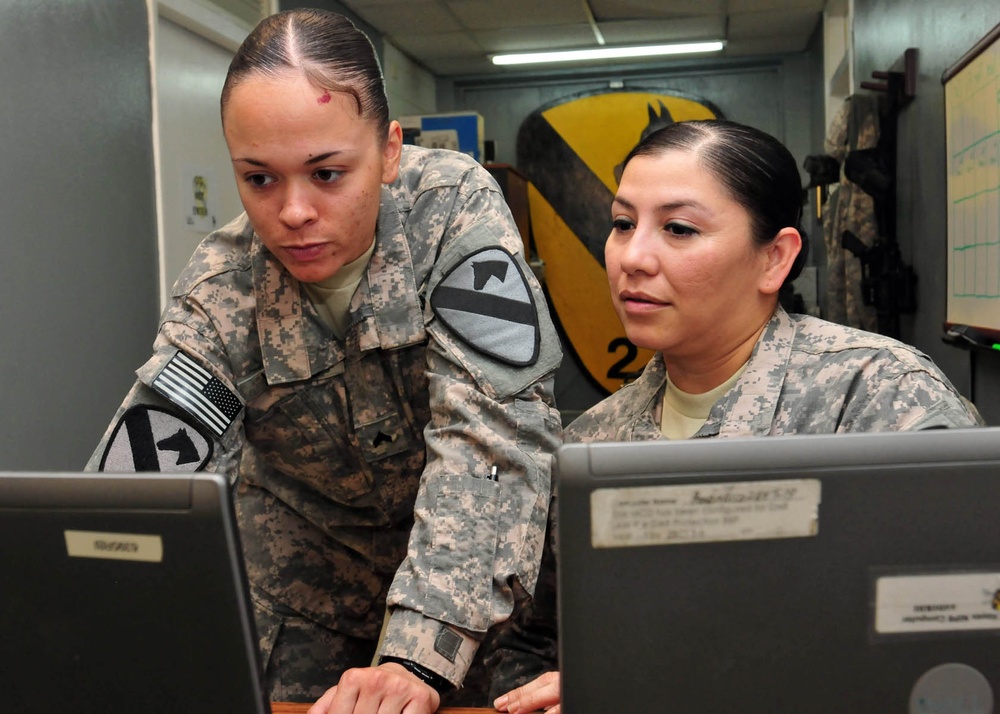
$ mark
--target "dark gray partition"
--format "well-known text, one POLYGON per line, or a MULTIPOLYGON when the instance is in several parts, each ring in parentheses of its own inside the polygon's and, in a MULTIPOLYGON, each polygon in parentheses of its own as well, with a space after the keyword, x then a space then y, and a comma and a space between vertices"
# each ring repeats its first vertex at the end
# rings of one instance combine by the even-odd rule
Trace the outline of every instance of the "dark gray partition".
POLYGON ((133 0, 12 0, 0 4, 0 194, 0 459, 3 470, 48 470, 83 466, 149 351, 158 314, 154 174, 147 4, 133 0))

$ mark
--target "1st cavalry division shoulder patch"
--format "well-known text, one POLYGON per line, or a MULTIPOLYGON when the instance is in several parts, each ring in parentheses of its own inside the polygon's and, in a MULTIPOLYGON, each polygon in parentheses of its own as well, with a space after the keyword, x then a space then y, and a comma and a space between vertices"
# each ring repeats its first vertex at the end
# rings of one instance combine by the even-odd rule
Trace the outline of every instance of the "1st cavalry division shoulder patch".
POLYGON ((192 472, 202 470, 213 453, 213 444, 201 431, 193 420, 168 411, 144 405, 138 405, 130 408, 123 414, 110 437, 100 465, 100 471, 121 473, 153 471, 160 472, 192 472))
POLYGON ((524 275, 513 256, 501 248, 489 247, 469 255, 447 273, 431 294, 430 305, 435 314, 461 340, 476 350, 505 363, 517 366, 527 366, 536 363, 539 354, 540 332, 535 302, 524 275))

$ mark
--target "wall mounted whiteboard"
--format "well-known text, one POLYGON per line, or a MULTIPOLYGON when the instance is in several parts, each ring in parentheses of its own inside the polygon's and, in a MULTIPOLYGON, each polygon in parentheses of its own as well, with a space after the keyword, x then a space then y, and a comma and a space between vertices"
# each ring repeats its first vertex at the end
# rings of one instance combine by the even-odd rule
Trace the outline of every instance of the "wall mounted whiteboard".
POLYGON ((951 325, 965 325, 1000 333, 1000 40, 1000 24, 943 74, 946 126, 947 176, 947 214, 948 278, 947 322, 951 325))

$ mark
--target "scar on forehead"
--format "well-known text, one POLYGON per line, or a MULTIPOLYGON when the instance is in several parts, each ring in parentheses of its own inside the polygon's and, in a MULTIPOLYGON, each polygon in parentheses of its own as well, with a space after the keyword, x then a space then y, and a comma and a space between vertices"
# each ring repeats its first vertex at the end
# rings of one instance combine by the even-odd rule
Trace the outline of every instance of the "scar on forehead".
POLYGON ((317 98, 317 104, 325 104, 331 102, 331 96, 329 92, 325 91, 322 95, 317 98))

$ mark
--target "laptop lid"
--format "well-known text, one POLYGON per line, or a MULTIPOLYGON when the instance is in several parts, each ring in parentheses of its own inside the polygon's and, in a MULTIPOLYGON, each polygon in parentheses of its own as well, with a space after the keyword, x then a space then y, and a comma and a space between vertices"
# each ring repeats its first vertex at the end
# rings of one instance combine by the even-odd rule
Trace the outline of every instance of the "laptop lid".
POLYGON ((221 712, 268 713, 259 675, 258 649, 237 533, 225 479, 213 474, 162 475, 64 474, 1 473, 0 478, 0 644, 0 707, 10 712, 149 713, 217 714, 221 712))
POLYGON ((606 714, 611 711, 750 712, 971 712, 990 713, 1000 685, 1000 427, 944 431, 564 445, 557 453, 560 652, 564 711, 573 714, 606 714))

